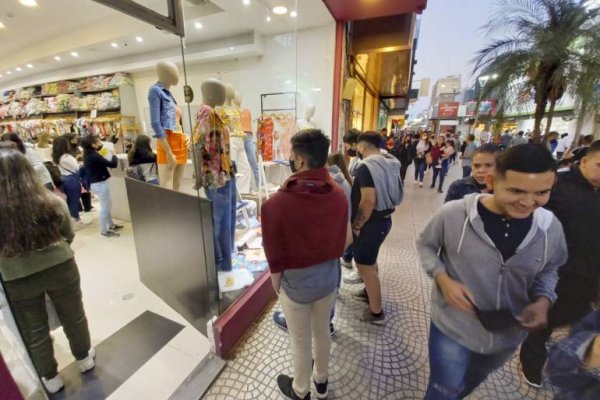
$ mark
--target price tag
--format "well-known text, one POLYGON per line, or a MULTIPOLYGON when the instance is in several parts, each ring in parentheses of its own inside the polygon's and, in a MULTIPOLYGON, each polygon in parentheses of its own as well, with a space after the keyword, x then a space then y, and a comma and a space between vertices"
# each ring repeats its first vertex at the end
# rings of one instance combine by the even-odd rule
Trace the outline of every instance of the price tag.
POLYGON ((93 118, 97 118, 97 109, 93 109, 90 114, 90 117, 93 118))

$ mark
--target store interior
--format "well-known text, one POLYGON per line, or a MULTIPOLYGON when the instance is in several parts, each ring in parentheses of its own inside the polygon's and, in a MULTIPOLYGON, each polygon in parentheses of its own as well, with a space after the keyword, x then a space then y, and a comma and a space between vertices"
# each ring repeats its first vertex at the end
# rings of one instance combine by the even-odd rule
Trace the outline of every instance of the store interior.
MULTIPOLYGON (((226 311, 268 269, 260 239, 259 206, 289 177, 289 138, 300 129, 313 126, 331 134, 335 32, 335 22, 321 0, 184 0, 185 39, 92 0, 2 1, 0 13, 0 132, 16 132, 47 161, 51 150, 39 142, 69 132, 99 135, 120 160, 110 181, 114 217, 125 225, 120 237, 107 239, 99 235, 97 199, 91 212, 82 215, 90 224, 77 232, 73 247, 81 275, 84 303, 93 344, 98 349, 97 366, 92 375, 71 374, 74 360, 61 327, 52 330, 55 354, 67 388, 53 396, 45 393, 6 306, 0 317, 0 351, 25 398, 107 398, 114 399, 149 398, 176 398, 186 392, 181 387, 203 373, 199 365, 218 372, 220 363, 205 367, 211 357, 211 325, 188 309, 196 298, 206 299, 207 306, 200 312, 210 320, 226 311), (252 174, 250 188, 236 196, 236 226, 231 271, 221 270, 215 259, 210 209, 190 210, 200 204, 209 204, 204 191, 195 187, 195 156, 190 145, 179 188, 126 184, 127 148, 139 135, 153 136, 152 119, 148 98, 149 90, 157 81, 156 65, 160 62, 174 63, 179 73, 179 82, 170 89, 181 110, 182 131, 190 140, 204 101, 201 87, 209 79, 217 79, 233 91, 230 108, 249 113, 259 175, 256 181, 253 171, 239 171, 236 178, 239 183, 252 174), (158 214, 161 205, 179 217, 190 213, 184 227, 160 225, 164 217, 132 209, 145 197, 153 200, 158 214), (185 268, 194 268, 197 262, 197 273, 206 277, 206 288, 197 293, 167 294, 188 278, 185 268), (159 267, 162 276, 174 276, 158 282, 148 270, 159 267), (151 260, 152 249, 173 241, 151 260), (193 90, 193 99, 186 103, 185 84, 193 90), (191 208, 178 210, 176 204, 191 204, 191 208), (205 229, 194 237, 197 225, 205 229), (160 237, 169 233, 169 241, 160 237)), ((136 3, 167 16, 168 0, 140 0, 136 3)), ((2 293, 0 301, 11 303, 2 293)))

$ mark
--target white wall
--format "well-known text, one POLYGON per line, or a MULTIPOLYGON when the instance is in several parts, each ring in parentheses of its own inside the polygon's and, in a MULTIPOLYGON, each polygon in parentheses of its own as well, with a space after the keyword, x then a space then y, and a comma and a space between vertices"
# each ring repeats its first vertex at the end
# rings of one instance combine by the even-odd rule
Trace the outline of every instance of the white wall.
MULTIPOLYGON (((225 61, 205 63, 186 63, 188 84, 192 87, 195 97, 191 105, 192 116, 196 112, 202 101, 200 86, 207 78, 216 78, 226 83, 231 83, 243 98, 242 107, 250 110, 254 119, 260 115, 260 95, 266 93, 298 91, 298 118, 303 118, 306 105, 315 105, 316 111, 313 121, 330 136, 332 113, 335 31, 335 23, 326 26, 293 33, 264 38, 264 55, 259 57, 238 58, 225 61), (313 91, 318 87, 321 91, 313 91)), ((153 70, 132 73, 135 86, 141 120, 146 121, 148 117, 147 93, 150 86, 157 81, 153 70)), ((185 109, 182 78, 180 84, 172 89, 177 102, 185 109)), ((149 122, 146 122, 146 131, 151 135, 149 122)))

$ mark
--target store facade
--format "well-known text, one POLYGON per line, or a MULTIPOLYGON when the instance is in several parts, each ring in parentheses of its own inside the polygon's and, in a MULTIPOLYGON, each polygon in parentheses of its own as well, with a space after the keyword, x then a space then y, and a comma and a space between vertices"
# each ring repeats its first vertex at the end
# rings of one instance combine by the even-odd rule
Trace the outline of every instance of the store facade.
POLYGON ((69 132, 79 136, 98 135, 119 161, 110 178, 113 216, 125 224, 121 237, 108 239, 99 236, 96 212, 82 216, 92 223, 77 233, 73 246, 80 273, 84 301, 92 342, 97 351, 96 368, 90 375, 77 375, 67 340, 60 326, 52 326, 55 354, 66 388, 55 395, 46 393, 13 317, 10 296, 1 293, 0 350, 11 379, 2 380, 3 384, 15 383, 21 398, 184 398, 189 391, 205 390, 195 385, 199 378, 218 374, 223 362, 255 319, 275 297, 271 288, 260 234, 259 207, 288 176, 289 140, 297 130, 315 126, 330 135, 334 117, 336 22, 321 0, 244 1, 240 0, 182 1, 177 0, 97 1, 39 0, 30 8, 16 0, 9 3, 0 40, 9 44, 0 50, 0 132, 15 132, 47 162, 52 148, 40 143, 69 132), (153 150, 165 150, 156 132, 157 110, 149 100, 158 80, 164 85, 164 71, 178 76, 169 89, 177 110, 174 127, 185 146, 175 166, 158 164, 159 177, 170 176, 169 183, 157 186, 127 177, 129 147, 141 136, 151 136, 153 150), (220 128, 214 122, 202 131, 207 105, 231 133, 231 157, 239 168, 237 177, 230 170, 228 182, 237 187, 227 204, 208 201, 217 189, 201 179, 204 156, 209 156, 201 141, 220 128), (221 255, 225 240, 214 228, 224 206, 230 210, 231 258, 221 255), (242 151, 232 149, 235 142, 243 143, 242 151), (245 179, 249 189, 239 189, 245 179), (257 165, 250 165, 251 154, 257 165))

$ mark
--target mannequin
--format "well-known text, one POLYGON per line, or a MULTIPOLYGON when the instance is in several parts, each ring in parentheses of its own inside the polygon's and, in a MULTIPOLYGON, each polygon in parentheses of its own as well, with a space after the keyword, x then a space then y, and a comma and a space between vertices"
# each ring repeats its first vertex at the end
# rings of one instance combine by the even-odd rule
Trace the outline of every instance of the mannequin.
POLYGON ((204 188, 207 198, 212 201, 214 237, 214 250, 216 263, 218 271, 232 271, 232 257, 236 219, 236 191, 235 176, 230 157, 229 143, 230 137, 228 127, 222 119, 216 109, 224 104, 226 97, 226 87, 217 79, 208 79, 201 85, 201 91, 203 98, 203 103, 198 112, 193 134, 195 175, 196 179, 196 189, 204 188))
POLYGON ((252 191, 258 191, 259 174, 258 165, 254 135, 252 129, 252 117, 251 112, 247 109, 241 109, 242 96, 236 91, 233 101, 234 108, 240 111, 241 126, 244 133, 244 147, 247 158, 252 171, 253 182, 252 180, 252 191))
POLYGON ((308 129, 315 129, 316 125, 310 120, 314 117, 315 111, 315 106, 313 105, 309 105, 306 107, 304 119, 300 119, 297 121, 297 125, 298 131, 308 129))
POLYGON ((250 165, 246 153, 244 142, 246 136, 242 127, 241 122, 240 108, 235 106, 233 100, 235 96, 234 87, 230 84, 226 84, 226 97, 225 104, 216 110, 229 128, 230 134, 230 143, 231 159, 235 162, 239 176, 237 183, 237 189, 242 193, 246 194, 250 192, 252 178, 250 165))
POLYGON ((157 160, 160 186, 175 190, 179 190, 187 159, 188 140, 181 127, 181 111, 170 91, 171 87, 177 85, 179 81, 179 72, 176 65, 171 62, 159 62, 156 66, 156 71, 158 78, 158 82, 149 88, 148 99, 150 107, 151 122, 154 136, 157 140, 157 160))

